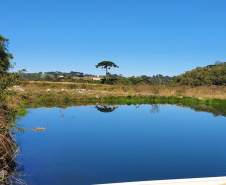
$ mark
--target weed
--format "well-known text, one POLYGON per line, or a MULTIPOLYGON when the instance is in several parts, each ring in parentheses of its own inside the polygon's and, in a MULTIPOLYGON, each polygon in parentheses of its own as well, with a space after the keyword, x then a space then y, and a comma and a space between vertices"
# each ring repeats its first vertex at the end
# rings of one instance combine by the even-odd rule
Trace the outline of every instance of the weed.
POLYGON ((50 84, 49 87, 51 88, 55 88, 56 86, 56 84, 50 84))

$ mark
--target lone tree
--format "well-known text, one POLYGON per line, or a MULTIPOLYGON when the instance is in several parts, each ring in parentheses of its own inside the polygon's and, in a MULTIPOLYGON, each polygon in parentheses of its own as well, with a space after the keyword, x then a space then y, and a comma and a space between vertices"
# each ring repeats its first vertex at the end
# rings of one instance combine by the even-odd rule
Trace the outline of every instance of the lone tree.
POLYGON ((95 68, 102 67, 102 69, 106 69, 106 75, 107 77, 110 73, 109 74, 108 69, 110 69, 112 67, 119 68, 119 66, 118 66, 114 63, 110 61, 103 61, 99 63, 95 66, 97 67, 95 68))

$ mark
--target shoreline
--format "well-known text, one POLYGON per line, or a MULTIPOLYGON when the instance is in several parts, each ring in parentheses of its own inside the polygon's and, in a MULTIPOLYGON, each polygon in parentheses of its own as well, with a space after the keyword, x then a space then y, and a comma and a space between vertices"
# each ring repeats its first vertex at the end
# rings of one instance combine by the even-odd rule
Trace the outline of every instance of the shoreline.
POLYGON ((89 97, 103 96, 101 97, 112 96, 116 97, 123 96, 157 96, 172 97, 172 96, 181 98, 182 97, 188 97, 202 99, 217 99, 226 100, 226 86, 200 86, 196 87, 184 86, 155 85, 140 84, 134 85, 118 85, 96 84, 87 83, 67 82, 61 82, 39 81, 22 81, 20 86, 16 88, 12 88, 12 89, 20 92, 41 93, 49 92, 53 93, 70 94, 75 97, 85 95, 89 97))

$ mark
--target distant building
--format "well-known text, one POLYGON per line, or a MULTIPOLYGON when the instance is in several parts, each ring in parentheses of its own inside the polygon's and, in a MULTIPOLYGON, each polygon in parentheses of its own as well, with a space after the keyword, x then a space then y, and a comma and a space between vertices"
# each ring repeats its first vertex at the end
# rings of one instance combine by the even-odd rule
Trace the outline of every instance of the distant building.
POLYGON ((100 81, 102 79, 99 77, 92 77, 91 79, 93 80, 100 81))

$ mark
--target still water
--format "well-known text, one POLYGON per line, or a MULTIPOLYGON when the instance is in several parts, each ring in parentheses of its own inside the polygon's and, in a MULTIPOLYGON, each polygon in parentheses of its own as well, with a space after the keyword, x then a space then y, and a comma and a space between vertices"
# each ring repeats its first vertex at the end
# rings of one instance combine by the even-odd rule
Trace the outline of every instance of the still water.
POLYGON ((24 128, 42 127, 46 128, 46 131, 39 131, 29 130, 24 133, 15 133, 17 143, 21 149, 20 153, 17 157, 17 162, 24 167, 24 171, 20 172, 20 178, 25 180, 30 185, 51 185, 49 184, 85 185, 106 183, 168 179, 205 177, 222 176, 226 176, 226 117, 222 116, 213 116, 213 114, 204 112, 197 112, 189 108, 185 108, 173 105, 146 105, 134 106, 123 105, 110 107, 106 106, 87 106, 69 107, 65 109, 59 108, 49 108, 28 109, 29 113, 25 117, 20 119, 17 124, 24 128))

